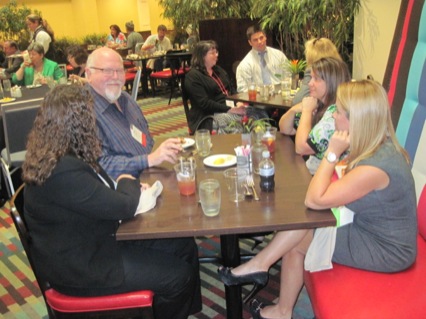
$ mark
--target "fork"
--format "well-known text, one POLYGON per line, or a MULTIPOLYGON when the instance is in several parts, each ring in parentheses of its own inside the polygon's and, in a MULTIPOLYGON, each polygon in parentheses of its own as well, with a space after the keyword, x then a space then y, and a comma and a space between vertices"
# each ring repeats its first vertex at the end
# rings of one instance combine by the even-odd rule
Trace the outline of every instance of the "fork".
POLYGON ((254 186, 254 182, 253 177, 252 175, 248 175, 246 181, 248 186, 252 188, 254 196, 254 200, 258 201, 261 199, 258 196, 254 186))

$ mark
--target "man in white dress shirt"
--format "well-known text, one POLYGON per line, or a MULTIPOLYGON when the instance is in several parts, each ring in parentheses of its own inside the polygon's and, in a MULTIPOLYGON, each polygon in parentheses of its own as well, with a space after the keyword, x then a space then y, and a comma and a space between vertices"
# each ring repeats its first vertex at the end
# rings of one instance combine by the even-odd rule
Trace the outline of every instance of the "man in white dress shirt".
MULTIPOLYGON (((173 46, 170 40, 166 35, 167 29, 165 25, 159 25, 157 29, 157 35, 150 35, 144 43, 141 49, 153 55, 156 51, 168 51, 173 49, 173 46)), ((154 69, 155 71, 159 71, 163 69, 163 59, 150 59, 147 63, 148 68, 154 69)))
POLYGON ((267 84, 280 84, 281 78, 275 75, 279 74, 281 76, 283 65, 286 63, 287 59, 283 52, 266 45, 267 38, 265 32, 257 25, 255 26, 250 26, 247 30, 247 36, 249 44, 252 48, 240 63, 237 68, 236 75, 238 92, 244 92, 248 91, 248 86, 252 83, 256 85, 267 84))

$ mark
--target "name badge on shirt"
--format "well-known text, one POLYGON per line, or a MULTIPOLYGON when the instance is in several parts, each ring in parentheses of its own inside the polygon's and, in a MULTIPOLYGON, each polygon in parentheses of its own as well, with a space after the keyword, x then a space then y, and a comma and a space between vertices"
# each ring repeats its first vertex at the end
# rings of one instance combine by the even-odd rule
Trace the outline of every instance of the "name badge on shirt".
POLYGON ((130 128, 132 136, 137 142, 142 144, 145 148, 147 144, 146 134, 145 134, 136 127, 133 125, 132 124, 130 128))

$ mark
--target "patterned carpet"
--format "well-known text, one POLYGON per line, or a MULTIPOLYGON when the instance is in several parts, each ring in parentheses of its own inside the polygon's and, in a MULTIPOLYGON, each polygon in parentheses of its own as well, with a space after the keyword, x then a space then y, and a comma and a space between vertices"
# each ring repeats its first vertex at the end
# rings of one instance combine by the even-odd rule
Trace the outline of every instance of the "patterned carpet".
MULTIPOLYGON (((39 318, 47 319, 46 311, 43 300, 19 240, 9 214, 9 205, 8 203, 0 210, 0 317, 7 319, 35 319, 39 318)), ((150 130, 155 137, 187 136, 186 120, 180 99, 172 99, 171 105, 167 105, 169 99, 159 97, 155 98, 148 98, 138 101, 150 125, 150 130)), ((203 311, 195 316, 191 316, 190 319, 220 319, 225 318, 225 308, 223 284, 217 280, 216 272, 218 265, 209 263, 202 263, 201 270, 203 305, 203 311)), ((270 272, 271 277, 268 286, 258 294, 259 299, 266 301, 272 301, 278 295, 279 287, 279 265, 275 265, 270 272)), ((309 299, 303 290, 293 315, 294 319, 309 319, 313 317, 309 299)), ((217 237, 197 238, 201 255, 213 254, 220 250, 219 242, 217 237)), ((253 241, 247 240, 241 240, 241 248, 243 253, 249 253, 253 241)), ((245 311, 242 318, 250 318, 249 312, 245 311)), ((247 293, 247 289, 243 287, 243 293, 247 293)))

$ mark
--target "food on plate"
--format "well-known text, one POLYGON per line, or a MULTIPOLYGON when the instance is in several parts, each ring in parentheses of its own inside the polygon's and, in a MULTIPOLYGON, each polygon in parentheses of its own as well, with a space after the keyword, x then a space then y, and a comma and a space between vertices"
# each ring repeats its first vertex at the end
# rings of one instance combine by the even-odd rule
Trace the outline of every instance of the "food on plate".
POLYGON ((0 100, 3 102, 9 102, 14 100, 15 99, 8 97, 6 97, 0 100))
POLYGON ((221 157, 216 159, 213 161, 214 166, 215 165, 221 165, 225 163, 225 159, 221 157))
POLYGON ((182 138, 181 136, 180 141, 181 144, 185 144, 186 142, 185 138, 182 138))
POLYGON ((217 158, 213 161, 213 165, 222 165, 226 163, 224 162, 231 161, 233 160, 233 156, 227 156, 223 157, 219 157, 217 158))
POLYGON ((132 60, 136 60, 141 59, 141 56, 137 54, 130 54, 126 56, 126 59, 132 60))

